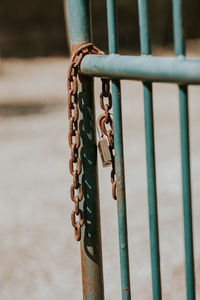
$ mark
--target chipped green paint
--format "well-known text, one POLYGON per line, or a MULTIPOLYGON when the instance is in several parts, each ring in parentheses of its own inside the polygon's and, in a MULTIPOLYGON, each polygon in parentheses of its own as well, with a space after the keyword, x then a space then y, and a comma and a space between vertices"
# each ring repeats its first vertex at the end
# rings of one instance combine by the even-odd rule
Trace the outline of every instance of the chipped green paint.
MULTIPOLYGON (((79 100, 78 98, 79 108, 79 124, 82 147, 80 151, 83 168, 82 172, 83 198, 80 204, 81 209, 84 211, 85 223, 82 229, 82 236, 80 244, 81 254, 82 277, 83 289, 83 300, 104 300, 104 294, 102 260, 101 233, 99 199, 97 163, 96 131, 95 122, 94 97, 93 78, 89 78, 85 76, 80 76, 78 84, 79 100)), ((71 47, 72 52, 80 46, 85 43, 91 42, 90 17, 90 1, 86 0, 67 0, 71 47)))

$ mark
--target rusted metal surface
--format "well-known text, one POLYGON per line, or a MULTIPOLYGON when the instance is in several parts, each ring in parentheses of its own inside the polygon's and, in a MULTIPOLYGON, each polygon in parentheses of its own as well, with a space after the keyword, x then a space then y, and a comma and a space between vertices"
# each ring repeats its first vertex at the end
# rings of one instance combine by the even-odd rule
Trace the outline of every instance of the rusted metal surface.
MULTIPOLYGON (((103 274, 102 265, 101 229, 100 222, 99 195, 98 184, 97 161, 96 130, 95 121, 94 98, 94 86, 93 79, 85 76, 79 76, 77 82, 77 90, 79 113, 78 123, 80 136, 80 143, 79 152, 82 165, 82 171, 79 178, 81 183, 84 187, 83 192, 83 198, 80 204, 80 210, 84 212, 84 223, 81 229, 81 238, 80 242, 81 258, 82 275, 83 295, 83 299, 92 300, 104 300, 103 274)), ((77 49, 83 45, 92 42, 90 24, 90 1, 86 0, 68 0, 67 3, 71 50, 73 54, 77 49)))
POLYGON ((84 186, 83 196, 84 200, 80 203, 85 215, 85 223, 82 229, 82 235, 80 247, 81 249, 83 293, 83 298, 88 300, 97 299, 97 300, 104 299, 103 274, 102 267, 101 230, 100 221, 99 194, 97 182, 97 158, 96 135, 95 117, 93 97, 93 78, 81 77, 79 79, 79 93, 80 103, 79 101, 81 115, 80 128, 82 145, 81 150, 81 157, 83 165, 82 179, 82 183, 84 186))
POLYGON ((71 200, 75 203, 75 208, 72 212, 71 217, 72 225, 75 231, 75 239, 80 242, 81 236, 81 228, 84 223, 84 212, 79 208, 79 204, 83 197, 83 187, 79 179, 82 169, 82 163, 79 157, 80 139, 80 135, 78 125, 79 114, 78 101, 78 84, 77 79, 79 66, 83 58, 87 54, 103 54, 100 50, 91 43, 88 43, 83 45, 74 52, 71 59, 68 71, 68 78, 67 82, 68 94, 68 108, 69 130, 68 138, 71 151, 71 157, 69 161, 69 168, 70 172, 73 177, 73 182, 70 189, 71 200))
POLYGON ((114 153, 114 136, 113 127, 113 118, 110 111, 112 108, 112 95, 110 91, 110 80, 106 79, 102 79, 102 90, 100 96, 100 105, 101 107, 105 112, 99 116, 97 121, 100 131, 100 139, 106 138, 108 142, 110 152, 111 156, 112 166, 111 174, 112 194, 113 199, 117 200, 116 185, 116 181, 114 153), (105 99, 107 99, 107 103, 106 104, 105 99))

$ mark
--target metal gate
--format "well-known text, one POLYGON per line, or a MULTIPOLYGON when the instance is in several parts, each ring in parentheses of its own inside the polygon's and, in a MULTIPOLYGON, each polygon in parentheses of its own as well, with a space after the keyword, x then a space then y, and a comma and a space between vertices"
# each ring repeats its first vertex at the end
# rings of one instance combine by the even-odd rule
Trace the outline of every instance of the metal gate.
MULTIPOLYGON (((83 187, 83 197, 80 202, 80 211, 84 213, 84 225, 81 224, 81 248, 83 295, 83 299, 104 299, 102 264, 100 220, 97 169, 96 140, 96 128, 94 116, 93 87, 93 77, 108 78, 112 80, 113 120, 115 156, 115 166, 117 189, 118 226, 120 255, 122 299, 131 299, 131 292, 129 274, 128 243, 127 234, 126 206, 124 168, 120 88, 120 79, 129 79, 142 81, 144 92, 145 126, 148 194, 149 221, 152 278, 153 300, 162 299, 159 251, 159 244, 155 164, 153 112, 152 97, 152 82, 168 82, 175 83, 179 86, 180 108, 180 125, 182 164, 182 183, 183 195, 186 275, 187 300, 195 300, 195 290, 192 219, 190 172, 189 137, 188 102, 187 84, 200 84, 200 60, 185 59, 182 14, 182 0, 172 0, 173 12, 173 20, 175 51, 176 57, 152 57, 149 37, 147 0, 138 0, 141 56, 122 56, 117 54, 117 40, 116 21, 115 0, 107 0, 107 14, 109 49, 109 55, 83 55, 80 65, 77 91, 79 106, 79 128, 81 140, 81 145, 79 150, 82 163, 81 183, 83 187)), ((79 48, 92 41, 90 21, 90 0, 68 0, 68 13, 71 47, 73 53, 79 48)), ((81 221, 76 221, 75 211, 72 215, 72 221, 76 235, 80 225, 81 221)), ((69 79, 73 82, 73 76, 69 79)), ((71 197, 75 199, 73 192, 71 197)), ((80 183, 76 189, 80 188, 80 183)))

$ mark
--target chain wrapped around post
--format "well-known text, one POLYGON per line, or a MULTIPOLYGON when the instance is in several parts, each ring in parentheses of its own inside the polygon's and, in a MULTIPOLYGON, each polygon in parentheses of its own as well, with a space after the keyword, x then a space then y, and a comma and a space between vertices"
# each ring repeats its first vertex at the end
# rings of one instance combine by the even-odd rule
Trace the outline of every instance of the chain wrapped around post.
MULTIPOLYGON (((102 84, 102 90, 100 96, 100 105, 101 107, 104 111, 104 113, 99 116, 97 121, 101 134, 101 139, 107 139, 106 144, 108 141, 108 143, 111 159, 112 168, 111 173, 112 195, 113 199, 117 200, 116 185, 115 160, 114 162, 114 142, 113 121, 113 117, 110 111, 112 108, 112 95, 110 91, 110 80, 106 78, 101 78, 102 84), (107 103, 104 102, 107 97, 107 103)), ((109 165, 109 163, 103 162, 103 166, 105 166, 109 165)), ((103 159, 102 155, 101 156, 103 161, 104 157, 103 159)), ((101 155, 101 150, 100 149, 100 153, 101 155)))
POLYGON ((85 44, 76 50, 72 55, 68 71, 67 85, 68 93, 68 108, 69 130, 68 138, 71 151, 71 157, 69 161, 69 167, 70 173, 73 177, 73 182, 70 189, 71 200, 74 202, 75 207, 71 214, 71 219, 75 232, 75 239, 80 242, 81 236, 81 228, 84 223, 84 215, 83 211, 79 208, 79 204, 83 197, 83 188, 80 182, 79 177, 82 171, 82 164, 81 160, 79 156, 80 140, 80 135, 78 126, 79 118, 78 95, 78 72, 80 64, 84 56, 88 54, 104 54, 100 50, 91 43, 87 43, 89 44, 85 44))

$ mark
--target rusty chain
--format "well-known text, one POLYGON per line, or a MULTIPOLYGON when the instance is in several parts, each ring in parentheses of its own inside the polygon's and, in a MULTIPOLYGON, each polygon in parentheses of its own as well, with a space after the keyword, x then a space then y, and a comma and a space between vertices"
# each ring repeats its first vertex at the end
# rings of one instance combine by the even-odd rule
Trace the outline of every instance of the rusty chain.
POLYGON ((73 177, 73 182, 70 189, 70 193, 71 199, 74 203, 75 207, 71 214, 71 219, 75 232, 75 239, 80 242, 81 236, 81 228, 84 223, 84 215, 83 211, 79 208, 79 204, 83 197, 83 189, 82 185, 79 180, 82 170, 82 164, 81 160, 79 156, 80 140, 80 135, 78 125, 79 114, 78 101, 78 72, 80 64, 84 56, 88 54, 104 54, 100 50, 91 43, 87 43, 89 44, 85 44, 76 50, 72 55, 68 71, 67 85, 68 93, 68 108, 69 130, 68 138, 71 151, 71 157, 69 161, 69 167, 70 173, 73 177))
POLYGON ((114 143, 113 122, 113 117, 110 111, 112 108, 112 95, 110 91, 110 80, 106 78, 101 78, 102 84, 102 90, 100 96, 100 105, 101 107, 104 111, 104 113, 99 116, 97 122, 100 129, 101 134, 101 138, 105 137, 107 139, 111 156, 112 162, 111 178, 112 190, 112 195, 113 199, 117 200, 116 185, 115 160, 114 162, 114 143), (107 99, 107 104, 105 101, 106 97, 107 99))

